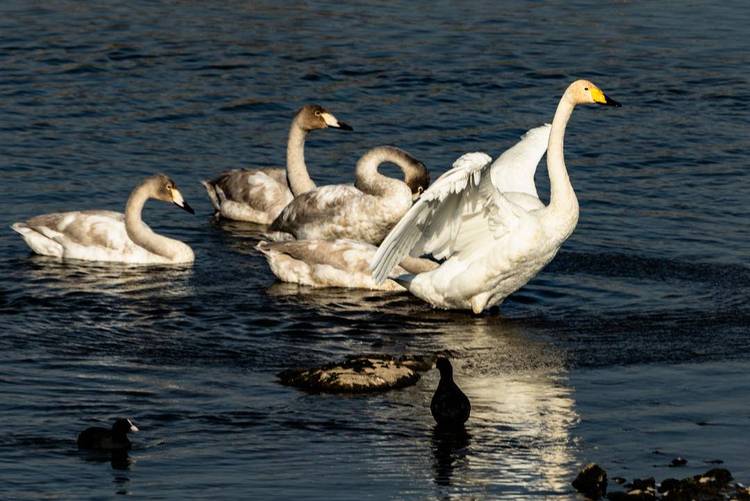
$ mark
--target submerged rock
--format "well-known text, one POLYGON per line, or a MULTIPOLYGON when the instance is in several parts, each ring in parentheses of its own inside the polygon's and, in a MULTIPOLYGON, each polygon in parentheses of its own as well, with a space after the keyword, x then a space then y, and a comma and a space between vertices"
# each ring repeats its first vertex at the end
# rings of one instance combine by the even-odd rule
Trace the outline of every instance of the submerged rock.
POLYGON ((664 479, 658 486, 658 492, 653 478, 641 479, 636 479, 625 485, 626 491, 619 491, 608 493, 607 498, 612 501, 625 500, 629 501, 642 500, 694 501, 733 500, 750 500, 750 494, 742 484, 732 484, 733 477, 728 470, 721 468, 714 468, 704 473, 680 480, 673 478, 664 479))
POLYGON ((607 472, 594 463, 590 463, 581 470, 576 478, 571 485, 579 492, 592 499, 598 499, 604 496, 607 491, 607 472))
POLYGON ((356 393, 377 392, 410 386, 416 383, 420 377, 418 372, 427 370, 431 368, 434 360, 433 356, 405 356, 398 358, 387 355, 370 355, 348 356, 342 363, 332 363, 316 368, 304 369, 300 368, 285 370, 278 374, 281 384, 297 387, 316 392, 341 393, 356 393))

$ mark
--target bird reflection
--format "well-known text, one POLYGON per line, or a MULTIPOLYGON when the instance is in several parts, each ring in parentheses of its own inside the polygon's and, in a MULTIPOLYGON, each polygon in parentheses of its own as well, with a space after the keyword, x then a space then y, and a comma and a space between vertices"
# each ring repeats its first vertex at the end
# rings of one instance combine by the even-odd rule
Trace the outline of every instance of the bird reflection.
POLYGON ((432 451, 434 459, 433 464, 434 480, 438 485, 447 486, 451 485, 451 479, 454 468, 464 462, 465 458, 469 454, 470 436, 463 426, 456 428, 448 428, 437 425, 433 428, 432 437, 432 451))
POLYGON ((59 290, 63 292, 90 293, 124 296, 134 299, 157 296, 182 297, 190 294, 188 279, 192 274, 192 265, 154 265, 142 266, 102 262, 64 261, 43 256, 32 256, 27 264, 28 269, 24 276, 36 287, 59 290))
POLYGON ((127 450, 115 450, 111 451, 97 450, 88 450, 81 453, 84 461, 92 463, 104 463, 109 462, 113 470, 125 471, 129 470, 131 465, 133 464, 133 460, 130 458, 127 450))

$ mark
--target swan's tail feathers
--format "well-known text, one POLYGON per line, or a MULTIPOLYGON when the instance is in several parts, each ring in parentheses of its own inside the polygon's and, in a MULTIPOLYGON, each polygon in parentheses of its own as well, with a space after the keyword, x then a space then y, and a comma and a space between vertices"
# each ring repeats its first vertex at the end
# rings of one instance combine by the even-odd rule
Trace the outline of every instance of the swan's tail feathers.
MULTIPOLYGON (((212 205, 217 213, 220 212, 220 205, 221 205, 218 192, 222 190, 207 180, 202 180, 201 183, 206 189, 208 195, 212 205)), ((221 194, 223 195, 223 191, 221 194)))
POLYGON ((417 275, 411 274, 403 274, 393 278, 394 281, 403 287, 409 291, 411 283, 417 275))
POLYGON ((25 223, 18 222, 11 225, 11 228, 22 236, 27 245, 37 254, 48 256, 59 257, 63 257, 63 248, 61 244, 51 239, 40 232, 29 226, 25 223))

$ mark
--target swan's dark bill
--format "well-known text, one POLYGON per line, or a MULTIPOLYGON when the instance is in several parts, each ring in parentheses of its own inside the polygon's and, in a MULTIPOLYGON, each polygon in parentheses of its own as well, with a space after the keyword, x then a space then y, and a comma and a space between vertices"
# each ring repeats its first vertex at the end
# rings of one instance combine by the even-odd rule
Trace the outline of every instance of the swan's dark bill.
POLYGON ((192 214, 196 214, 193 208, 185 201, 184 201, 180 204, 176 202, 174 202, 177 206, 188 212, 192 214))

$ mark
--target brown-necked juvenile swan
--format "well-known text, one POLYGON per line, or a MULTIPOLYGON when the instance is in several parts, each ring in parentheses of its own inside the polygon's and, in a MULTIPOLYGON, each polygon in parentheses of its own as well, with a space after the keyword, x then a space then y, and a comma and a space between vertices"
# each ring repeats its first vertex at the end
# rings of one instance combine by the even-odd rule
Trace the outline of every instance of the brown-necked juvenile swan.
POLYGON ((568 86, 559 103, 551 127, 543 126, 532 130, 494 162, 485 153, 469 153, 459 158, 422 196, 393 229, 380 246, 371 267, 377 282, 387 279, 391 269, 409 253, 413 255, 431 254, 444 262, 434 271, 401 277, 396 280, 416 296, 439 308, 471 309, 474 314, 499 303, 530 280, 551 260, 576 227, 580 208, 564 162, 563 140, 567 123, 576 104, 620 105, 589 81, 579 80, 568 86), (533 178, 536 166, 546 150, 551 200, 546 207, 537 196, 533 178), (512 179, 523 176, 523 182, 512 179))
MULTIPOLYGON (((255 248, 264 254, 273 273, 280 281, 315 287, 334 287, 394 291, 401 291, 405 289, 390 278, 377 284, 370 273, 369 265, 377 250, 375 246, 367 243, 344 239, 331 240, 301 240, 270 243, 261 240, 255 248)), ((392 270, 391 276, 397 276, 406 273, 422 273, 436 268, 439 264, 429 259, 406 257, 401 263, 392 270)))
POLYGON ((172 203, 191 213, 195 213, 185 200, 173 181, 165 175, 159 174, 147 178, 133 190, 126 204, 125 213, 102 210, 89 210, 46 214, 13 224, 12 228, 20 234, 32 250, 38 254, 62 258, 140 264, 163 263, 167 264, 190 263, 195 259, 191 248, 184 243, 155 233, 142 221, 141 216, 144 203, 151 198, 172 203))
POLYGON ((429 184, 429 173, 422 163, 401 149, 390 146, 380 146, 372 149, 363 155, 356 164, 355 185, 331 185, 321 187, 298 196, 284 209, 270 226, 271 230, 289 233, 298 239, 319 239, 328 240, 343 238, 378 244, 411 206, 414 200, 429 184), (388 177, 378 172, 378 166, 385 162, 392 162, 404 172, 404 181, 388 177))
POLYGON ((335 116, 319 105, 305 105, 296 114, 290 127, 287 146, 287 168, 236 169, 224 172, 214 179, 202 181, 217 214, 229 219, 264 224, 270 224, 293 198, 317 187, 308 174, 304 158, 304 146, 307 133, 315 129, 333 128, 351 131, 351 126, 337 120, 335 116))

